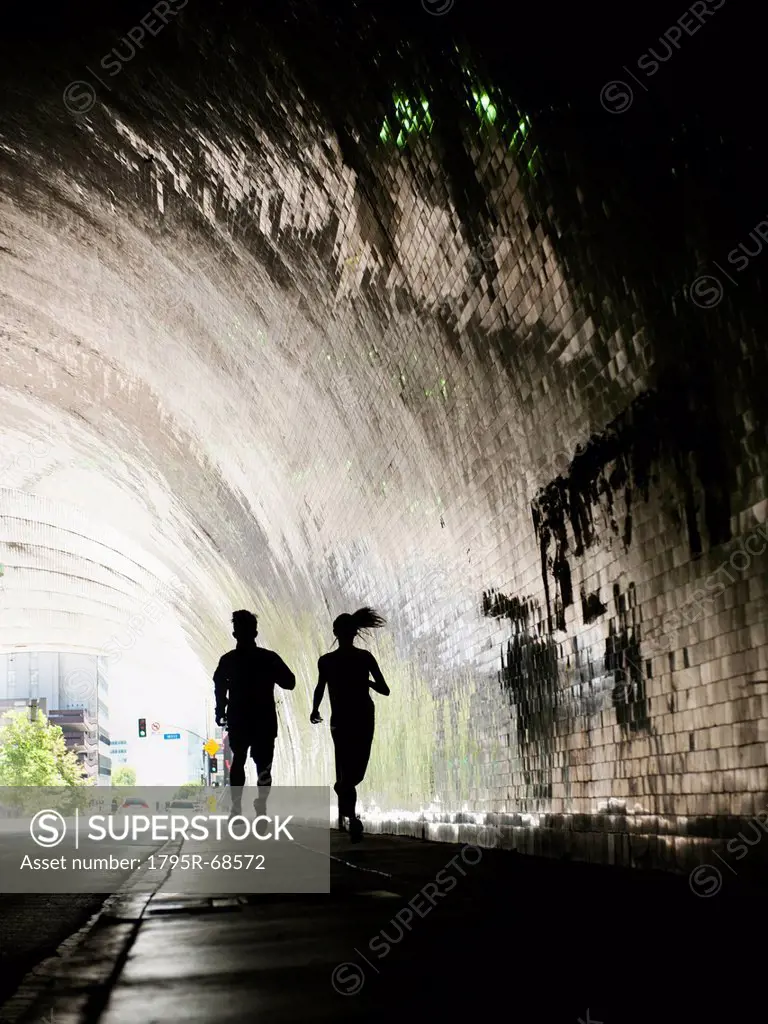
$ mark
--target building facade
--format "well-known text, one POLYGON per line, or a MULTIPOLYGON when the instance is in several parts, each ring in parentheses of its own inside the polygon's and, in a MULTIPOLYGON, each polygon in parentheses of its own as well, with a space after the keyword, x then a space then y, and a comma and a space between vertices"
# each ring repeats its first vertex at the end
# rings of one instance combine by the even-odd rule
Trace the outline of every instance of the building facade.
POLYGON ((96 719, 87 709, 77 709, 63 710, 58 709, 51 711, 48 717, 51 724, 61 726, 67 749, 76 754, 88 778, 98 783, 100 764, 98 726, 96 719))
POLYGON ((118 766, 124 765, 128 765, 128 744, 126 739, 111 739, 110 744, 110 755, 113 769, 118 766))
POLYGON ((99 785, 109 785, 111 780, 111 765, 109 723, 109 685, 106 658, 93 654, 24 651, 16 653, 0 653, 0 701, 24 702, 37 700, 40 707, 47 706, 49 721, 62 727, 68 747, 76 751, 87 771, 99 785))

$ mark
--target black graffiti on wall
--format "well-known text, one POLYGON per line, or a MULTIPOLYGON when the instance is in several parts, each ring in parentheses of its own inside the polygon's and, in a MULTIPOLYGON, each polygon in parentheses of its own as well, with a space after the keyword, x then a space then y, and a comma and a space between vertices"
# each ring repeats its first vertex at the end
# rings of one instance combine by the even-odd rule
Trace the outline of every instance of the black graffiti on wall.
MULTIPOLYGON (((634 583, 628 583, 625 593, 617 582, 613 587, 613 611, 609 618, 602 642, 595 641, 590 633, 572 637, 569 642, 570 649, 561 665, 558 703, 560 717, 567 717, 571 720, 590 717, 613 708, 623 733, 650 732, 650 703, 647 698, 646 681, 650 663, 644 658, 642 648, 642 630, 634 583)), ((586 599, 582 591, 582 602, 586 624, 608 612, 608 606, 599 601, 598 593, 586 599)))
POLYGON ((552 799, 552 770, 559 702, 558 695, 558 647, 546 629, 540 605, 535 600, 516 598, 492 591, 483 594, 483 613, 489 617, 509 620, 513 631, 502 651, 499 683, 515 714, 518 750, 528 799, 536 805, 552 799))
POLYGON ((635 585, 630 583, 626 595, 621 593, 619 585, 613 587, 615 616, 609 621, 609 631, 605 641, 605 673, 612 674, 614 683, 612 695, 613 705, 616 709, 618 722, 623 732, 650 732, 649 704, 646 693, 646 686, 640 642, 640 630, 635 585))
POLYGON ((531 506, 533 525, 538 538, 549 628, 565 631, 565 609, 574 603, 570 561, 602 541, 600 518, 628 550, 633 540, 633 505, 639 495, 647 502, 651 484, 662 480, 675 492, 670 514, 681 528, 684 522, 692 556, 699 557, 703 549, 702 528, 713 547, 730 539, 729 465, 715 416, 707 416, 699 392, 705 387, 684 389, 679 379, 669 378, 665 386, 641 395, 601 433, 592 435, 584 447, 578 449, 567 471, 539 491, 531 506))
POLYGON ((581 595, 582 615, 584 624, 588 624, 600 618, 607 610, 607 606, 601 601, 599 591, 587 595, 582 587, 581 595))
MULTIPOLYGON (((516 721, 517 749, 529 809, 539 809, 553 796, 553 770, 558 734, 564 730, 572 735, 574 721, 614 709, 621 732, 629 740, 634 735, 652 733, 649 702, 646 689, 646 667, 641 648, 641 625, 634 584, 630 583, 624 593, 618 583, 613 585, 613 614, 609 617, 602 650, 588 647, 579 651, 578 639, 573 639, 573 660, 567 656, 561 672, 559 647, 547 627, 546 617, 536 599, 512 597, 493 591, 483 593, 482 609, 485 616, 510 622, 511 632, 502 649, 498 679, 516 721)), ((586 602, 596 618, 609 610, 594 593, 586 602)), ((564 781, 567 787, 568 775, 566 764, 564 781)))

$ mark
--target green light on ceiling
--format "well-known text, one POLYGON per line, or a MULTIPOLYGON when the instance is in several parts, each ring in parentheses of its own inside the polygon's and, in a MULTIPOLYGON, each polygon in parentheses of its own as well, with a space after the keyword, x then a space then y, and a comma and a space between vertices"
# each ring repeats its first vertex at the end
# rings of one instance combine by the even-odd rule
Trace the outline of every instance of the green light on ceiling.
POLYGON ((412 101, 405 94, 393 93, 396 119, 399 129, 395 137, 386 117, 380 133, 380 139, 386 143, 391 142, 394 137, 397 146, 402 149, 406 144, 410 135, 420 132, 430 133, 434 124, 427 99, 423 98, 419 101, 412 101))
POLYGON ((511 141, 509 149, 511 150, 521 148, 526 139, 531 126, 530 119, 526 116, 521 119, 511 141))
POLYGON ((491 100, 487 93, 479 93, 473 89, 473 96, 476 104, 475 108, 479 117, 484 118, 489 124, 494 124, 497 118, 498 112, 496 107, 491 100))
POLYGON ((540 159, 537 159, 539 154, 539 148, 536 147, 527 163, 527 171, 534 179, 540 169, 540 159))
MULTIPOLYGON (((400 150, 405 148, 411 135, 421 132, 430 134, 434 124, 428 101, 422 94, 421 100, 413 100, 403 93, 393 92, 393 99, 395 115, 393 121, 386 116, 380 130, 380 141, 385 144, 394 143, 400 150)), ((474 76, 464 67, 465 72, 470 79, 470 89, 474 102, 475 112, 480 119, 490 125, 495 125, 499 117, 499 109, 486 91, 476 84, 471 84, 474 76)), ((519 155, 528 137, 532 126, 529 116, 518 114, 519 120, 508 148, 512 152, 519 155)), ((528 172, 534 177, 541 167, 537 147, 526 163, 528 172)), ((507 132, 511 126, 506 122, 501 129, 502 137, 508 137, 507 132)), ((473 101, 469 101, 470 108, 473 101)))
POLYGON ((395 108, 402 126, 409 133, 417 131, 423 128, 431 128, 432 124, 428 101, 424 99, 421 103, 422 114, 417 105, 412 105, 408 97, 395 95, 395 108))
MULTIPOLYGON (((462 69, 468 81, 468 86, 472 99, 467 100, 469 107, 474 107, 475 113, 480 119, 492 125, 496 123, 499 118, 499 109, 488 93, 481 85, 476 75, 467 65, 463 65, 462 69)), ((522 148, 531 128, 531 123, 529 118, 518 111, 518 121, 508 149, 516 153, 522 148)), ((502 137, 506 139, 514 126, 505 121, 501 129, 502 137)))

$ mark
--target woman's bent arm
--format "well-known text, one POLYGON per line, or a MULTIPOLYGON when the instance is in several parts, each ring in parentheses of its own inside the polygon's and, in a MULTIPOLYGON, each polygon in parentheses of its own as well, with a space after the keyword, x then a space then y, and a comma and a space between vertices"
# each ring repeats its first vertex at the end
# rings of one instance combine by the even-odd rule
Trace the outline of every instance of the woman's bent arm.
POLYGON ((373 655, 371 655, 371 664, 370 671, 374 681, 369 683, 370 687, 379 693, 385 696, 389 696, 391 691, 385 681, 377 662, 373 655))
POLYGON ((317 724, 322 720, 319 714, 319 708, 324 696, 326 686, 326 682, 323 678, 322 670, 319 662, 318 666, 319 676, 317 685, 314 691, 312 710, 310 720, 313 724, 317 724))

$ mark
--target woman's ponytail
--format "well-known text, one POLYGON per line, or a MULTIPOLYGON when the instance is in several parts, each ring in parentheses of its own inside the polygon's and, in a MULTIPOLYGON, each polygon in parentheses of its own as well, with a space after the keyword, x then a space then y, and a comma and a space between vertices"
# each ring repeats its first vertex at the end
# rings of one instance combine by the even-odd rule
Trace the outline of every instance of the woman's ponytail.
POLYGON ((365 632, 371 629, 376 629, 385 625, 386 620, 375 611, 368 607, 363 607, 352 614, 351 618, 355 629, 355 633, 365 632))

